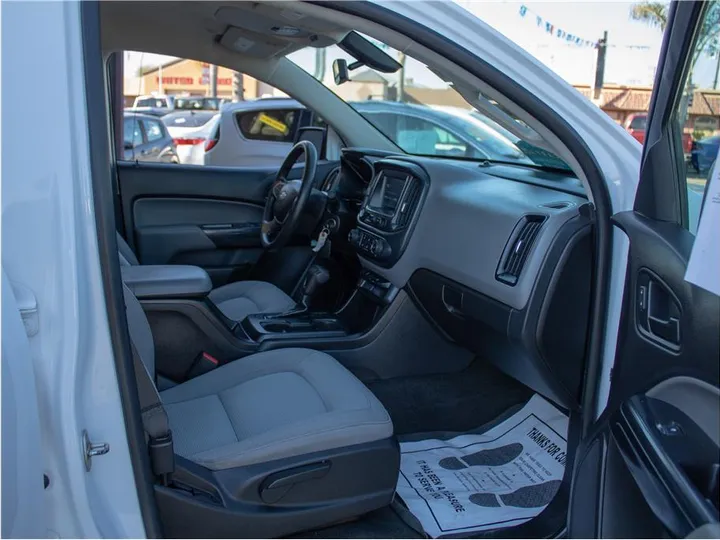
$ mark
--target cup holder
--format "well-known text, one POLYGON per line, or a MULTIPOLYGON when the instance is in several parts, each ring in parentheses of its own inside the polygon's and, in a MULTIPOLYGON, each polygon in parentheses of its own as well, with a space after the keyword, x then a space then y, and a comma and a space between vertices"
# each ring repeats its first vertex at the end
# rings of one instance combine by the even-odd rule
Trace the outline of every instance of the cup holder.
POLYGON ((268 332, 277 333, 281 333, 285 332, 289 330, 291 326, 289 323, 282 321, 262 321, 261 324, 262 328, 268 332))

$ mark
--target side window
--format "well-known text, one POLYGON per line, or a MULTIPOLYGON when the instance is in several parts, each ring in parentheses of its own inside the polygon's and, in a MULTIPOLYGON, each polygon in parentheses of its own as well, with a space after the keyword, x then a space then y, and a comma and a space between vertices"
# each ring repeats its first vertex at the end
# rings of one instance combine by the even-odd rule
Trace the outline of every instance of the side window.
POLYGON ((235 115, 237 124, 242 134, 246 139, 254 140, 289 143, 293 142, 295 130, 294 125, 299 115, 297 110, 293 109, 267 109, 245 112, 240 112, 235 115))
POLYGON ((214 69, 205 62, 189 58, 164 57, 147 51, 123 51, 123 74, 118 74, 123 80, 123 95, 118 97, 108 115, 121 120, 122 108, 129 119, 135 113, 144 117, 136 122, 125 121, 117 132, 124 144, 116 146, 116 151, 125 146, 125 159, 131 159, 134 155, 127 146, 148 142, 155 145, 172 138, 177 160, 182 165, 226 167, 280 166, 295 138, 300 125, 325 126, 325 121, 300 105, 284 92, 247 74, 219 65, 214 69), (242 145, 250 140, 254 141, 246 151, 242 145))
POLYGON ((123 130, 124 136, 124 144, 125 148, 135 148, 143 143, 143 139, 141 129, 138 121, 134 118, 126 118, 124 120, 123 130))
POLYGON ((148 143, 154 142, 160 140, 164 138, 164 133, 159 121, 153 120, 143 120, 144 125, 147 139, 148 143))
MULTIPOLYGON (((686 77, 684 89, 676 106, 675 120, 677 129, 676 144, 681 144, 682 152, 677 152, 677 160, 683 159, 682 165, 685 171, 685 180, 687 192, 688 218, 688 229, 694 234, 697 230, 700 211, 709 176, 717 160, 720 149, 720 110, 712 106, 717 91, 711 89, 712 79, 703 76, 703 66, 717 60, 717 40, 709 40, 699 37, 690 56, 692 60, 686 77)), ((717 17, 719 10, 711 2, 705 12, 701 28, 712 27, 712 21, 717 17)))

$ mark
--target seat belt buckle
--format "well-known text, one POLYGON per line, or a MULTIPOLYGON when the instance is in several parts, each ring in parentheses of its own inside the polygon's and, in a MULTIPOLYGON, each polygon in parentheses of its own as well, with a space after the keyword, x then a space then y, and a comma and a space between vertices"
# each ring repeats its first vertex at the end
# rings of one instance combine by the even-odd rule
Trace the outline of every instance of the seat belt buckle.
POLYGON ((175 458, 173 445, 172 432, 168 430, 167 434, 159 437, 151 437, 149 441, 149 450, 152 470, 154 474, 162 479, 164 484, 168 486, 170 476, 174 471, 175 458))
POLYGON ((189 379, 194 378, 214 370, 220 366, 219 361, 208 353, 202 351, 198 356, 193 363, 187 375, 189 379))

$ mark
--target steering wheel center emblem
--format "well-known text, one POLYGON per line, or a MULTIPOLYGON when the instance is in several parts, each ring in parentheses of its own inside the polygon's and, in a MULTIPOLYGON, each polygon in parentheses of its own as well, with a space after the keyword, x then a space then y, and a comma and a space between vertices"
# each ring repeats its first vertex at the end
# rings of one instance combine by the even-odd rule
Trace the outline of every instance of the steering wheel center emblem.
POLYGON ((282 190, 279 195, 279 199, 282 200, 286 198, 287 198, 288 195, 286 191, 282 190))

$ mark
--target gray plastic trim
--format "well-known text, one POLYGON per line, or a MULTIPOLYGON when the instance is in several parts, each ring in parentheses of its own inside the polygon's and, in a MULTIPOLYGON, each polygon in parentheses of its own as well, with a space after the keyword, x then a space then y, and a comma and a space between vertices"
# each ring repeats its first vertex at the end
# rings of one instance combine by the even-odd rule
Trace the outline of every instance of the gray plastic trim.
POLYGON ((136 265, 121 267, 123 281, 137 298, 160 298, 193 297, 204 296, 212 290, 212 282, 206 271, 199 267, 180 265, 136 265))
POLYGON ((584 198, 543 187, 501 178, 484 173, 475 162, 470 164, 415 157, 405 159, 421 166, 430 176, 429 192, 422 207, 417 223, 403 255, 395 265, 388 269, 381 268, 367 259, 360 257, 363 266, 386 278, 399 288, 404 287, 414 272, 422 267, 431 270, 516 309, 523 309, 528 300, 553 239, 564 224, 578 214, 578 207, 587 202, 584 198), (513 286, 497 281, 495 275, 502 254, 514 228, 522 217, 529 214, 543 215, 547 218, 540 230, 517 283, 513 286), (555 209, 540 206, 561 201, 571 203, 568 207, 555 209))

